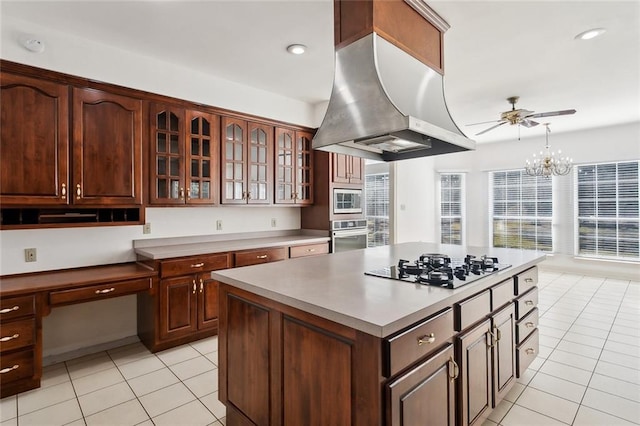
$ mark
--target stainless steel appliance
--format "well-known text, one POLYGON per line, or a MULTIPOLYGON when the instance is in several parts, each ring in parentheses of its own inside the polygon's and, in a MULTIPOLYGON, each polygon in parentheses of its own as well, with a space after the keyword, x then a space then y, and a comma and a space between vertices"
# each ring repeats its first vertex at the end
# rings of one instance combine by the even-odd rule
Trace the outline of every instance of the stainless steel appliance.
POLYGON ((381 277, 413 283, 437 286, 450 289, 454 289, 511 266, 507 264, 501 264, 496 257, 467 255, 464 259, 453 259, 446 255, 440 254, 423 254, 416 260, 412 262, 400 259, 397 266, 396 265, 376 270, 365 272, 366 275, 381 277))
POLYGON ((333 214, 363 214, 362 201, 362 189, 339 189, 337 188, 333 190, 333 214))
POLYGON ((366 220, 341 220, 332 222, 332 230, 331 234, 332 250, 333 253, 352 250, 367 248, 367 237, 368 233, 366 220))

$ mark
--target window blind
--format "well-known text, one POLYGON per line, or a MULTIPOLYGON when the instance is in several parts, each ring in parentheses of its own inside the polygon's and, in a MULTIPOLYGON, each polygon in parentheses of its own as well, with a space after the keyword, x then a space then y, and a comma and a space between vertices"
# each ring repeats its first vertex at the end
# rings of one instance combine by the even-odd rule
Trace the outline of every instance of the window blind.
POLYGON ((578 165, 575 179, 577 199, 577 256, 633 260, 640 260, 639 247, 639 161, 578 165))
POLYGON ((492 189, 491 193, 492 219, 492 238, 494 247, 501 247, 549 251, 553 251, 552 230, 552 179, 544 177, 529 176, 522 170, 492 172, 490 176, 492 189))
POLYGON ((440 174, 440 190, 441 200, 440 204, 441 238, 441 243, 462 245, 462 224, 463 219, 462 215, 463 207, 463 174, 440 174))
POLYGON ((370 174, 365 176, 365 216, 367 221, 368 231, 368 247, 380 246, 389 244, 389 173, 380 173, 378 174, 370 174))

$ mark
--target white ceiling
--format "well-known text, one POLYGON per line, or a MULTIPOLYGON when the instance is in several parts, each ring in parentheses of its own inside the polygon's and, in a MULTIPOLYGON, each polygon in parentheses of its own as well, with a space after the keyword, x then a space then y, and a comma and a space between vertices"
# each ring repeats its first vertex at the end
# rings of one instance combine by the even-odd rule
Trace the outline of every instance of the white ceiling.
MULTIPOLYGON (((511 109, 505 98, 520 95, 518 107, 538 112, 575 108, 576 115, 542 119, 556 132, 598 127, 640 120, 640 1, 530 1, 514 0, 492 1, 441 1, 427 1, 452 27, 445 35, 445 94, 451 115, 465 133, 480 142, 518 138, 518 126, 505 125, 479 137, 474 134, 492 125, 468 126, 464 124, 498 119, 500 112, 511 109), (576 34, 595 26, 608 29, 602 37, 588 41, 574 40, 576 34)), ((73 1, 1 1, 2 13, 141 54, 187 65, 217 76, 312 103, 328 101, 333 77, 333 0, 242 1, 115 1, 95 0, 73 1), (308 45, 308 52, 301 56, 290 55, 284 50, 291 42, 308 45)), ((519 129, 522 137, 544 135, 543 126, 519 129)))

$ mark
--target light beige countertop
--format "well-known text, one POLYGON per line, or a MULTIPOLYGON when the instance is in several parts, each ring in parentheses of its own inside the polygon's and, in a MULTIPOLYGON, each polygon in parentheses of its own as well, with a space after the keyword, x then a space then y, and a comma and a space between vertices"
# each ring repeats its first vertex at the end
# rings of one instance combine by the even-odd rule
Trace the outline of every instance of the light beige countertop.
POLYGON ((327 231, 299 230, 227 234, 183 237, 149 239, 133 240, 135 254, 152 259, 164 259, 177 257, 198 255, 261 248, 302 245, 328 242, 330 238, 327 231))
POLYGON ((424 243, 404 243, 396 245, 344 252, 211 272, 213 279, 353 328, 378 337, 386 337, 451 305, 455 302, 472 295, 528 269, 545 259, 545 255, 539 252, 508 249, 465 247, 424 243), (414 260, 424 253, 443 253, 455 259, 462 259, 467 254, 497 256, 500 263, 513 265, 508 268, 477 280, 453 290, 431 286, 411 283, 364 275, 365 271, 375 270, 397 264, 399 259, 414 260))

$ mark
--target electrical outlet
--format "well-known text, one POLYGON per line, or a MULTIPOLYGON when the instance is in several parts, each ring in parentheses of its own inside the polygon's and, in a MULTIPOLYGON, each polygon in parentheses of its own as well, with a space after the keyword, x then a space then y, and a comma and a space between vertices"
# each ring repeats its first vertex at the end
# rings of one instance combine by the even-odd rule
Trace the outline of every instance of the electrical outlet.
POLYGON ((272 218, 271 221, 271 227, 276 227, 277 225, 277 223, 276 218, 272 218))
POLYGON ((149 223, 145 223, 143 226, 143 234, 150 234, 151 232, 151 224, 149 223))
POLYGON ((36 248, 27 248, 25 249, 24 250, 25 258, 25 262, 36 262, 37 258, 36 248))
POLYGON ((220 231, 221 229, 222 231, 223 227, 222 220, 217 220, 216 223, 216 230, 220 231))

